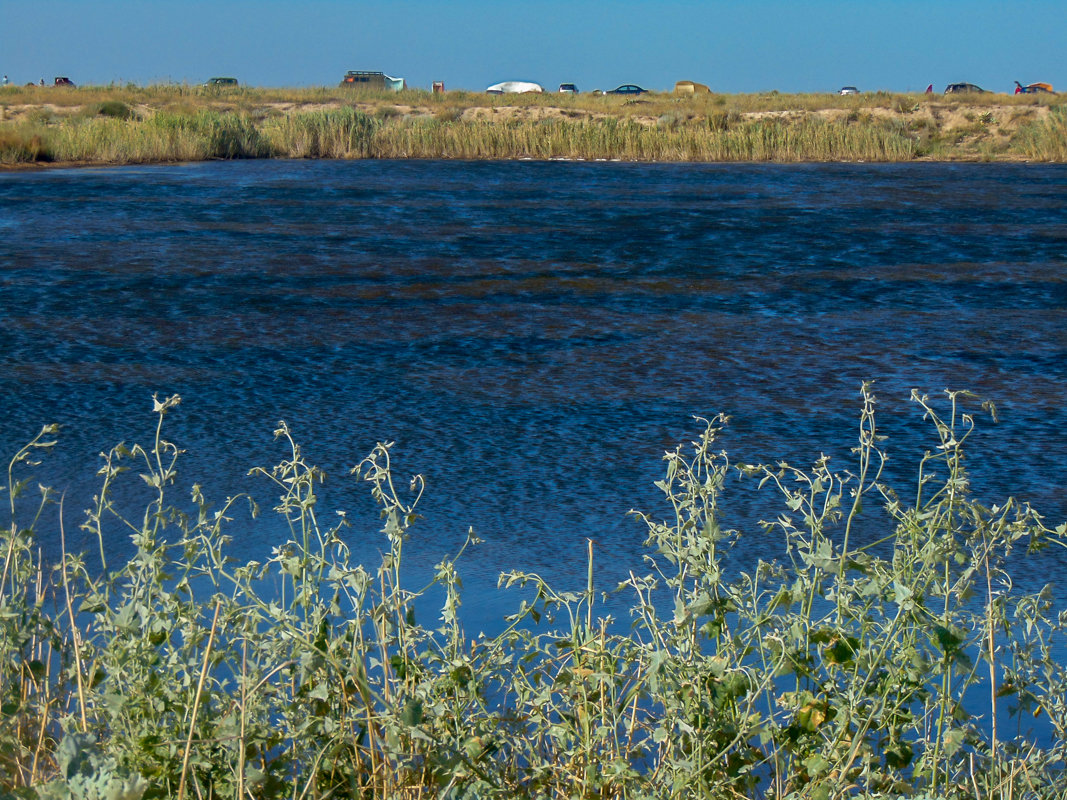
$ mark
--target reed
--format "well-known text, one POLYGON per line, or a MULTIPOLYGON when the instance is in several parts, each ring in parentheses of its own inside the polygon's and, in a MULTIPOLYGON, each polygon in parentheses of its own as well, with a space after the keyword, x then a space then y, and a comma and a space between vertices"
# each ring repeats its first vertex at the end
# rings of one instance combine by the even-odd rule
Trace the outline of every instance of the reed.
POLYGON ((694 122, 667 129, 618 118, 503 123, 429 118, 412 120, 394 117, 376 117, 348 108, 264 118, 259 123, 244 115, 199 112, 193 115, 160 112, 143 121, 112 118, 79 118, 57 127, 12 130, 0 143, 0 157, 6 162, 41 160, 64 162, 135 163, 264 157, 311 158, 616 159, 647 161, 700 161, 903 160, 914 156, 914 143, 902 132, 882 125, 863 127, 815 120, 748 122, 719 131, 694 122))
POLYGON ((896 161, 916 159, 1019 159, 1064 160, 1057 124, 1063 113, 1057 97, 900 95, 881 93, 842 97, 834 95, 644 95, 639 98, 584 95, 492 96, 478 93, 366 92, 329 88, 296 90, 240 89, 221 92, 185 86, 66 89, 8 87, 1 95, 5 118, 0 123, 0 163, 73 162, 121 164, 225 158, 571 158, 664 161, 896 161))
POLYGON ((372 148, 377 157, 461 158, 614 159, 641 161, 742 161, 901 160, 913 157, 913 142, 896 131, 881 127, 863 129, 819 120, 750 122, 725 130, 711 130, 695 123, 672 128, 651 127, 634 122, 610 118, 585 121, 550 120, 533 123, 460 122, 456 123, 422 122, 418 124, 383 127, 376 131, 372 148))
POLYGON ((1030 159, 1038 161, 1059 162, 1067 161, 1067 116, 1061 108, 1049 115, 1045 120, 1031 123, 1021 128, 1017 135, 1017 147, 1030 159))
POLYGON ((1067 621, 1047 591, 1020 592, 1010 575, 1031 552, 1067 542, 1067 524, 1051 531, 1030 507, 1012 500, 986 507, 972 496, 964 461, 978 406, 965 394, 913 398, 933 434, 910 497, 904 499, 882 480, 884 438, 876 428, 874 395, 864 386, 855 464, 835 472, 824 457, 810 466, 733 463, 719 445, 725 419, 706 421, 691 445, 665 454, 664 513, 635 514, 648 531, 649 559, 619 589, 632 599, 629 629, 604 614, 595 584, 597 550, 588 545, 586 584, 563 591, 532 572, 501 575, 501 607, 513 604, 497 635, 472 637, 463 628, 461 607, 460 555, 440 561, 424 589, 408 588, 404 559, 425 487, 421 477, 397 486, 388 443, 379 445, 351 471, 380 508, 381 563, 353 561, 346 543, 362 522, 321 509, 323 474, 308 462, 284 424, 275 432, 282 450, 277 466, 252 471, 274 494, 273 513, 290 536, 263 562, 238 563, 229 558, 227 528, 251 501, 239 494, 216 506, 197 487, 175 498, 180 450, 163 436, 165 417, 178 409, 178 397, 156 402, 157 434, 148 446, 118 446, 102 459, 100 492, 80 524, 98 543, 95 554, 66 551, 55 565, 42 560, 37 536, 68 523, 61 496, 33 480, 59 429, 51 425, 13 457, 7 475, 10 520, 0 539, 0 792, 51 798, 239 797, 567 797, 598 798, 1067 797, 1067 670, 1056 659, 1067 621), (747 532, 729 527, 727 488, 739 478, 759 485, 767 505, 762 528, 787 544, 787 557, 741 573, 729 570, 723 557, 747 532), (125 515, 113 498, 121 491, 145 493, 143 514, 125 515), (135 551, 126 562, 115 563, 107 544, 127 536, 135 551), (1049 730, 1039 743, 1028 730, 1039 715, 1049 730), (854 528, 867 517, 863 541, 854 528))
POLYGON ((25 125, 18 128, 5 129, 0 126, 0 164, 10 164, 31 163, 49 160, 42 136, 44 132, 41 127, 30 125, 25 125))
MULTIPOLYGON (((249 118, 237 115, 201 112, 191 115, 157 112, 143 121, 115 116, 74 117, 63 124, 46 128, 35 134, 38 144, 35 160, 62 162, 119 164, 194 161, 212 158, 256 158, 270 155, 269 149, 263 144, 260 133, 249 118)), ((4 140, 0 137, 0 160, 9 163, 30 160, 26 151, 4 146, 4 140)), ((17 129, 11 135, 25 140, 26 136, 17 129)))
POLYGON ((291 158, 365 158, 377 156, 371 145, 374 133, 381 121, 350 107, 336 109, 295 114, 267 119, 262 126, 265 145, 271 153, 291 158))

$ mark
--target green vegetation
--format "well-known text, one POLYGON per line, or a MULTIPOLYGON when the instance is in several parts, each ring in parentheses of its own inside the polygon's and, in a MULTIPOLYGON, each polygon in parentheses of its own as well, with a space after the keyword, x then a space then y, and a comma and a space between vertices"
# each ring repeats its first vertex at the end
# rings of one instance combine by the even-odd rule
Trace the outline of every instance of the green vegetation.
POLYGON ((1032 159, 1037 160, 1062 162, 1067 161, 1067 112, 1062 108, 1058 108, 1042 121, 1028 126, 1019 133, 1017 146, 1032 159))
POLYGON ((126 120, 132 119, 136 117, 136 112, 129 106, 125 103, 115 100, 107 100, 95 105, 95 113, 103 116, 126 120))
POLYGON ((869 94, 843 97, 835 95, 644 95, 638 98, 591 95, 487 95, 478 93, 372 92, 325 88, 300 90, 236 89, 221 92, 200 87, 93 88, 9 87, 0 93, 0 164, 13 165, 38 162, 123 164, 230 158, 303 158, 614 159, 660 161, 823 161, 990 160, 997 159, 1063 161, 1067 145, 1059 96, 969 95, 965 96, 869 94))
POLYGON ((691 449, 669 452, 662 482, 668 515, 641 514, 653 556, 618 589, 632 599, 629 629, 603 615, 590 544, 587 586, 566 592, 520 570, 501 576, 501 603, 516 603, 498 635, 470 638, 462 626, 458 559, 443 559, 426 589, 408 589, 402 560, 425 485, 417 476, 405 492, 395 486, 388 445, 380 445, 352 471, 381 508, 384 555, 375 568, 353 562, 344 538, 354 520, 319 507, 322 473, 308 463, 284 424, 276 433, 285 455, 275 468, 253 470, 278 496, 273 511, 292 534, 264 563, 228 560, 226 529, 248 500, 234 497, 215 508, 195 484, 188 499, 173 498, 180 450, 161 433, 178 397, 155 403, 160 422, 151 446, 117 447, 104 457, 99 491, 81 526, 100 542, 95 554, 65 553, 57 565, 43 562, 36 537, 46 528, 66 537, 63 497, 36 484, 31 472, 54 442, 52 425, 15 456, 8 471, 11 522, 0 538, 0 795, 55 798, 227 797, 596 798, 1066 797, 1067 668, 1057 661, 1067 614, 1054 608, 1048 589, 1027 595, 1012 586, 1009 570, 1042 547, 1067 541, 1067 524, 1052 530, 1025 504, 982 505, 971 495, 963 452, 974 424, 968 395, 951 393, 943 402, 912 396, 934 432, 909 500, 898 496, 880 479, 884 455, 869 387, 864 387, 859 440, 851 472, 834 472, 825 458, 810 466, 732 464, 716 443, 724 420, 707 422, 691 449), (723 556, 744 534, 725 526, 726 486, 748 478, 769 494, 765 532, 788 544, 787 559, 740 574, 728 573, 723 556), (123 514, 113 497, 124 480, 147 492, 143 513, 123 514), (106 545, 124 532, 136 550, 126 564, 111 564, 106 545), (860 545, 855 527, 861 514, 881 530, 881 540, 860 545), (1026 738, 1026 726, 1039 717, 1050 733, 1044 745, 1026 738))
POLYGON ((55 125, 30 124, 12 127, 0 141, 0 162, 83 162, 117 164, 206 160, 214 158, 451 158, 462 159, 569 158, 661 161, 844 160, 896 161, 914 158, 915 142, 888 126, 856 126, 813 120, 748 121, 722 131, 694 123, 658 129, 627 119, 556 120, 499 122, 431 117, 412 120, 376 115, 346 107, 271 117, 257 121, 243 114, 200 111, 190 114, 159 112, 141 122, 109 118, 74 118, 55 125))

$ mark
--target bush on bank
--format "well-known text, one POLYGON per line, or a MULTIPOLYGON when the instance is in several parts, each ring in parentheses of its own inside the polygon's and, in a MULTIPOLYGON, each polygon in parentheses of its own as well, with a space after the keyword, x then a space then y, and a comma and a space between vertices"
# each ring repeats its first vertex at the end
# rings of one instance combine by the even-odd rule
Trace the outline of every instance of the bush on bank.
POLYGON ((525 588, 499 635, 470 638, 462 627, 458 555, 435 567, 436 623, 426 627, 428 590, 411 590, 402 578, 403 553, 424 487, 420 477, 398 488, 384 443, 352 470, 380 506, 385 554, 376 566, 354 563, 344 539, 349 519, 318 507, 322 473, 306 461, 284 424, 276 433, 285 455, 274 468, 252 470, 277 491, 276 513, 292 535, 264 563, 228 560, 226 527, 246 498, 233 497, 215 508, 195 484, 187 500, 173 497, 179 450, 161 431, 179 398, 156 402, 157 434, 149 446, 117 447, 104 457, 100 489, 81 526, 100 543, 96 553, 65 553, 57 565, 42 562, 37 537, 54 528, 65 538, 62 498, 31 478, 58 431, 51 425, 11 459, 7 486, 11 519, 0 540, 0 795, 24 797, 436 797, 451 798, 1022 797, 1063 798, 1067 734, 1067 669, 1057 661, 1067 615, 1053 606, 1049 589, 1027 594, 1012 587, 1011 568, 1033 551, 1065 543, 1067 525, 1049 530, 1033 510, 1012 500, 986 508, 971 495, 964 451, 974 423, 968 395, 950 392, 941 402, 912 395, 933 433, 912 497, 900 497, 881 480, 884 453, 869 387, 864 387, 859 440, 850 472, 834 472, 825 458, 810 466, 734 464, 716 443, 724 420, 706 421, 694 443, 665 454, 665 516, 636 514, 648 528, 649 562, 619 588, 632 598, 630 630, 622 632, 600 610, 589 552, 589 585, 565 592, 521 570, 501 575, 501 586, 525 588), (729 477, 755 480, 768 495, 765 530, 787 543, 787 558, 738 575, 726 571, 723 554, 744 534, 728 527, 720 508, 729 477), (126 480, 147 484, 152 499, 135 516, 122 513, 114 497, 126 480), (111 563, 105 544, 122 533, 136 548, 126 564, 111 563), (859 516, 876 516, 882 539, 860 544, 854 527, 859 516), (1035 717, 1048 727, 1040 741, 1029 734, 1035 717))

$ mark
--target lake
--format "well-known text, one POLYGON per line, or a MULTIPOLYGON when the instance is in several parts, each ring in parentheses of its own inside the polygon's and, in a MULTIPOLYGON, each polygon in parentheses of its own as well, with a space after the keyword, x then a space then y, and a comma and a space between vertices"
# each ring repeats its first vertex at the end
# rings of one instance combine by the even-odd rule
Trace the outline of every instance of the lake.
MULTIPOLYGON (((996 402, 1001 421, 980 420, 970 464, 980 497, 1029 499, 1054 525, 1067 517, 1067 166, 969 164, 720 165, 528 162, 249 161, 188 165, 0 173, 0 384, 5 400, 0 445, 6 459, 48 421, 65 426, 57 447, 34 474, 64 491, 67 537, 88 548, 73 532, 95 490, 99 453, 122 441, 149 443, 154 430, 151 395, 181 394, 182 406, 167 419, 165 435, 183 448, 177 499, 197 480, 212 499, 250 490, 270 505, 270 488, 246 472, 286 457, 271 432, 286 419, 308 458, 328 472, 323 501, 353 513, 352 541, 369 559, 382 544, 366 488, 347 473, 379 441, 393 441, 397 475, 425 474, 428 487, 412 543, 413 569, 428 569, 471 528, 485 541, 464 560, 472 616, 490 615, 495 575, 513 567, 541 572, 567 589, 584 584, 586 538, 593 538, 603 587, 642 567, 644 530, 626 511, 668 512, 652 483, 663 474, 662 454, 700 432, 695 416, 731 415, 722 444, 737 461, 786 459, 805 466, 826 452, 840 469, 852 468, 863 380, 874 380, 892 482, 909 491, 918 457, 937 442, 908 393, 968 389, 996 402)), ((755 522, 782 509, 771 497, 742 489, 726 523, 747 531, 738 563, 776 551, 755 522)), ((288 535, 275 520, 241 518, 232 524, 236 558, 261 558, 288 535)), ((1067 567, 1058 555, 1032 579, 1062 581, 1067 567)), ((42 528, 46 550, 58 548, 54 515, 42 528)), ((137 503, 143 490, 132 475, 127 500, 137 503)), ((121 553, 127 537, 117 528, 112 546, 121 553)))

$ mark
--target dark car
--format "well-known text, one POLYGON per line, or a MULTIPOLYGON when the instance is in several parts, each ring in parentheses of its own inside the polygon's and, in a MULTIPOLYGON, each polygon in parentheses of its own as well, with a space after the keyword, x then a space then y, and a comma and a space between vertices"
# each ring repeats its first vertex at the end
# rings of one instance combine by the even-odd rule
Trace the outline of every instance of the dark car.
POLYGON ((204 85, 205 87, 216 88, 234 88, 238 86, 238 82, 236 78, 228 77, 212 77, 204 85))
POLYGON ((66 87, 75 87, 75 84, 67 77, 54 77, 54 86, 59 87, 61 86, 66 87))
POLYGON ((968 83, 954 83, 948 85, 945 90, 945 94, 952 93, 983 93, 987 91, 976 85, 968 83))
POLYGON ((608 90, 605 94, 618 95, 639 95, 647 92, 648 90, 633 84, 625 84, 619 86, 612 90, 608 90))

